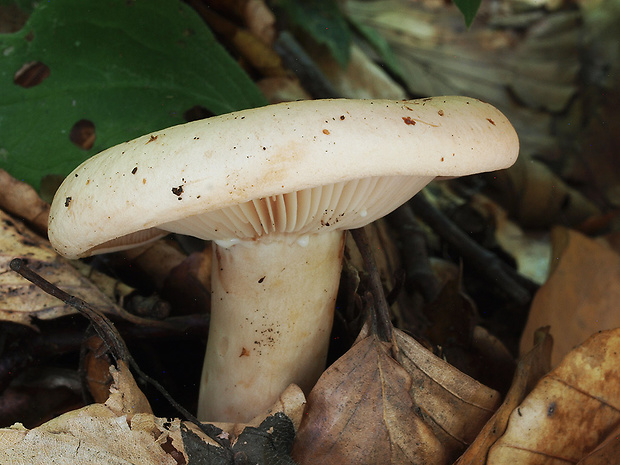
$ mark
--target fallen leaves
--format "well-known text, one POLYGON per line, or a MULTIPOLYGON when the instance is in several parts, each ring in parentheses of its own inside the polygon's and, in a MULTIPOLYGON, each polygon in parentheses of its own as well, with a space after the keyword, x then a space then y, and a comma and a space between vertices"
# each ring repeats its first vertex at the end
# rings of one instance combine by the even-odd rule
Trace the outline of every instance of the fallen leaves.
POLYGON ((34 465, 54 463, 107 464, 123 464, 128 462, 138 465, 147 465, 152 463, 178 465, 170 452, 182 447, 179 419, 171 421, 153 417, 147 402, 125 365, 121 362, 119 369, 113 372, 116 384, 109 401, 104 404, 93 404, 77 410, 66 413, 32 430, 28 430, 19 424, 0 430, 0 463, 20 465, 34 465), (168 451, 163 447, 167 445, 168 451))
POLYGON ((527 351, 531 345, 532 335, 537 328, 549 325, 555 340, 552 365, 557 365, 571 349, 597 331, 620 327, 620 314, 617 309, 620 298, 620 256, 604 243, 586 237, 578 232, 559 227, 552 230, 552 271, 548 280, 535 295, 521 340, 521 352, 527 351))
POLYGON ((72 308, 59 300, 46 294, 9 269, 9 263, 15 257, 23 257, 44 278, 53 283, 59 283, 73 295, 87 301, 105 313, 116 315, 126 320, 151 325, 161 324, 155 321, 144 319, 128 313, 97 287, 82 273, 56 254, 47 241, 29 231, 24 225, 0 210, 0 289, 2 293, 0 304, 0 321, 9 321, 30 326, 33 319, 52 319, 76 312, 72 308))
POLYGON ((620 396, 618 368, 618 355, 620 351, 620 329, 598 333, 567 355, 557 368, 542 378, 536 387, 511 414, 506 432, 489 452, 487 464, 517 463, 522 464, 557 463, 576 463, 606 439, 620 424, 620 396))
POLYGON ((452 463, 476 437, 486 422, 493 414, 501 400, 498 392, 483 385, 434 355, 412 338, 401 331, 395 329, 395 336, 399 349, 399 360, 411 377, 412 386, 409 392, 418 412, 440 441, 446 454, 452 463))
POLYGON ((533 388, 540 378, 548 372, 550 367, 550 359, 553 340, 548 334, 548 327, 536 332, 536 342, 533 348, 519 361, 512 384, 501 405, 482 429, 474 441, 456 463, 458 465, 465 465, 484 464, 489 450, 494 443, 504 434, 511 414, 533 388))
POLYGON ((474 439, 484 424, 491 416, 501 399, 497 392, 482 385, 434 355, 409 336, 398 330, 394 330, 395 340, 394 345, 380 341, 376 335, 363 333, 357 343, 341 358, 326 371, 308 397, 307 413, 302 422, 293 450, 293 457, 301 464, 319 463, 330 464, 354 463, 358 464, 387 463, 451 464, 474 439), (392 353, 397 345, 396 359, 392 353))
POLYGON ((293 457, 300 465, 321 463, 326 465, 347 463, 366 464, 403 464, 407 463, 430 464, 447 464, 447 455, 430 428, 416 413, 416 408, 409 394, 412 381, 407 371, 391 357, 389 344, 380 341, 374 334, 359 341, 341 358, 328 368, 308 397, 307 414, 301 424, 293 450, 293 457))

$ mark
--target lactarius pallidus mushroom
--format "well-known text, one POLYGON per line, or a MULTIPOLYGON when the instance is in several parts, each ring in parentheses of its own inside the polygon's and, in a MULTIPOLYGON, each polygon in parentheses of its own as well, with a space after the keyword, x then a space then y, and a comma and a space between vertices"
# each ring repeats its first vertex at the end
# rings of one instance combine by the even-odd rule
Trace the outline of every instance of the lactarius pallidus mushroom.
POLYGON ((298 101, 231 113, 162 130, 111 148, 87 160, 69 175, 57 192, 50 211, 49 238, 59 254, 74 258, 131 247, 172 231, 213 241, 214 251, 210 329, 200 391, 198 418, 211 421, 246 421, 268 408, 290 383, 297 383, 307 394, 324 369, 341 267, 345 230, 363 226, 391 212, 414 195, 436 176, 457 176, 506 168, 516 160, 519 140, 509 121, 496 108, 474 99, 461 97, 437 97, 411 101, 359 100, 298 101))

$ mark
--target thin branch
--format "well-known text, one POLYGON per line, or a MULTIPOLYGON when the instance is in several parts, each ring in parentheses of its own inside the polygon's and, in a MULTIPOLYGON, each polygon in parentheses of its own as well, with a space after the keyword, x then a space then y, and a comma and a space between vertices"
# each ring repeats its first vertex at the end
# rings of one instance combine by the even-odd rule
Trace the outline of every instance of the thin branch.
POLYGON ((465 262, 470 264, 480 272, 490 282, 494 284, 519 304, 526 304, 532 299, 532 294, 538 286, 523 276, 492 253, 482 247, 455 225, 426 199, 423 194, 419 194, 409 201, 415 214, 445 241, 458 249, 465 262))
POLYGON ((374 312, 376 316, 377 327, 378 333, 381 339, 387 342, 393 342, 393 326, 391 322, 389 310, 379 272, 364 228, 349 230, 363 259, 366 272, 368 273, 370 290, 374 301, 374 312))

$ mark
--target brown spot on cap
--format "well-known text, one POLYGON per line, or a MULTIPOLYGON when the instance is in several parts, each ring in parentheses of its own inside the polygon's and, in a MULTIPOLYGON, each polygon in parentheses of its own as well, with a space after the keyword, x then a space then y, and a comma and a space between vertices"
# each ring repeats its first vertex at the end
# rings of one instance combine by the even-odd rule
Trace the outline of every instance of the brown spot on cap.
POLYGON ((68 196, 70 197, 66 197, 65 202, 65 207, 69 208, 72 198, 72 197, 68 196))
POLYGON ((328 129, 324 129, 322 130, 323 134, 328 135, 330 134, 330 131, 328 129))
POLYGON ((410 117, 408 116, 406 117, 402 117, 403 121, 408 125, 415 125, 416 123, 417 122, 410 117))
POLYGON ((440 109, 439 111, 438 109, 438 115, 440 116, 444 116, 444 111, 440 109))
POLYGON ((179 197, 183 194, 183 186, 181 185, 177 187, 174 187, 171 189, 173 194, 179 197))
POLYGON ((487 121, 491 123, 491 124, 495 126, 495 122, 490 118, 487 118, 487 121))
POLYGON ((25 88, 30 88, 40 84, 44 80, 50 76, 51 72, 49 67, 41 62, 33 61, 25 64, 14 74, 14 82, 15 84, 25 88))
POLYGON ((156 140, 157 140, 158 136, 156 135, 150 135, 150 137, 146 144, 147 144, 156 140))
POLYGON ((248 349, 244 347, 242 347, 242 350, 240 355, 239 356, 239 357, 248 356, 250 355, 250 353, 248 349))
POLYGON ((69 136, 72 143, 81 149, 88 150, 92 148, 96 139, 96 133, 95 126, 92 121, 83 119, 76 122, 71 129, 69 136))
POLYGON ((135 175, 136 173, 138 168, 136 167, 134 167, 131 172, 131 173, 135 175))

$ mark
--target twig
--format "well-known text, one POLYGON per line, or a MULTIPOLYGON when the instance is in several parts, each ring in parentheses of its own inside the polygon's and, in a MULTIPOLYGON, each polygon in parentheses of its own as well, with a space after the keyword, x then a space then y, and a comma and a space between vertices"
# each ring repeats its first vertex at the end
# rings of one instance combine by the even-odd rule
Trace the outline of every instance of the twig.
POLYGON ((404 204, 389 215, 388 214, 387 220, 394 228, 399 236, 402 247, 402 253, 405 266, 406 280, 407 286, 416 290, 420 293, 426 303, 433 301, 439 293, 440 289, 440 284, 432 270, 427 252, 427 247, 425 235, 409 204, 404 204))
POLYGON ((174 400, 161 384, 144 373, 139 367, 129 351, 122 337, 111 321, 104 315, 99 313, 86 302, 63 291, 30 269, 22 259, 16 258, 10 262, 10 268, 32 283, 39 287, 45 292, 57 298, 75 309, 81 314, 87 318, 114 358, 125 361, 142 380, 151 385, 182 415, 198 427, 203 432, 211 438, 212 430, 202 423, 192 414, 174 400))
POLYGON ((519 304, 527 304, 531 299, 531 293, 536 289, 537 285, 518 273, 494 254, 479 245, 465 233, 457 227, 425 198, 423 194, 418 194, 409 202, 415 214, 444 240, 456 248, 466 262, 470 264, 491 282, 495 284, 505 293, 519 304))
POLYGON ((385 296, 379 272, 364 228, 349 230, 364 261, 364 265, 369 277, 369 284, 374 302, 374 308, 376 317, 378 333, 381 339, 387 342, 393 342, 393 326, 391 322, 388 305, 385 296))

